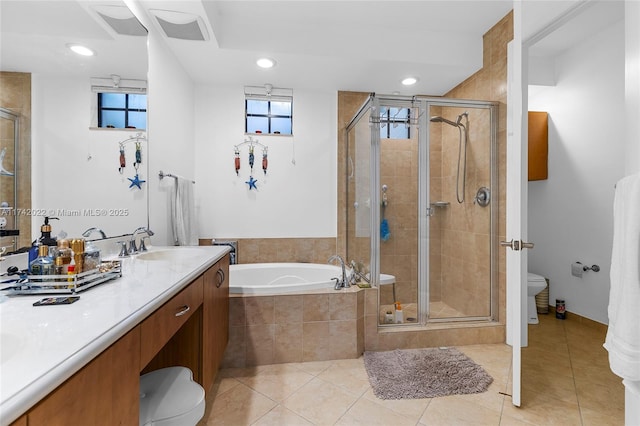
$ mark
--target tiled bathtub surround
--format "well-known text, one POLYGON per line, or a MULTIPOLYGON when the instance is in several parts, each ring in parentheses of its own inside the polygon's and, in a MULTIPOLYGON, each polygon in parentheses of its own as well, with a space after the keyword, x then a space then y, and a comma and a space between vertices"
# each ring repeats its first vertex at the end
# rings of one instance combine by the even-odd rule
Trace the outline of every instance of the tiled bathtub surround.
MULTIPOLYGON (((337 253, 336 248, 336 238, 253 238, 241 239, 230 237, 220 237, 221 240, 237 240, 238 244, 238 263, 296 262, 326 264, 329 257, 337 253)), ((200 245, 211 245, 211 238, 200 239, 200 245)))
POLYGON ((320 293, 270 296, 232 296, 230 300, 230 338, 223 363, 223 367, 239 367, 290 362, 317 361, 334 359, 356 358, 364 351, 364 291, 357 288, 320 293))

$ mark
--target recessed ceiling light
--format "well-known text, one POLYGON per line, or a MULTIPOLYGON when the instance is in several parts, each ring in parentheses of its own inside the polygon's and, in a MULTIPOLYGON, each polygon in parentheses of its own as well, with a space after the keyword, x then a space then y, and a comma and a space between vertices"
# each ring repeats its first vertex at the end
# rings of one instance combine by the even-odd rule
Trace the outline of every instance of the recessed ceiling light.
POLYGON ((75 53, 84 56, 94 56, 95 52, 85 46, 77 44, 67 44, 67 47, 75 53))
POLYGON ((276 64, 275 60, 268 58, 261 58, 256 61, 256 63, 259 67, 267 69, 270 68, 274 67, 276 64))
POLYGON ((415 85, 413 84, 417 83, 418 79, 414 77, 407 77, 402 80, 401 83, 406 86, 415 85))

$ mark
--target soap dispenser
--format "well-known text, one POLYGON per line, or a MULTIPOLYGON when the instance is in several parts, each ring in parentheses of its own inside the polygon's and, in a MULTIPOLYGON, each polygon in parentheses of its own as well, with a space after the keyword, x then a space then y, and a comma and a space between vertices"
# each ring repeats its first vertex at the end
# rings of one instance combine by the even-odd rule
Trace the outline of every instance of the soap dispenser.
POLYGON ((31 249, 29 250, 28 261, 29 266, 38 256, 38 245, 57 246, 57 241, 51 237, 51 231, 52 229, 49 223, 49 219, 54 219, 58 220, 58 218, 52 217, 45 217, 44 223, 41 227, 41 236, 37 240, 33 241, 31 249))
POLYGON ((44 223, 41 227, 41 236, 39 241, 42 245, 51 246, 57 246, 57 242, 56 239, 51 237, 51 233, 52 229, 51 225, 49 224, 49 220, 60 220, 55 217, 45 217, 44 223))

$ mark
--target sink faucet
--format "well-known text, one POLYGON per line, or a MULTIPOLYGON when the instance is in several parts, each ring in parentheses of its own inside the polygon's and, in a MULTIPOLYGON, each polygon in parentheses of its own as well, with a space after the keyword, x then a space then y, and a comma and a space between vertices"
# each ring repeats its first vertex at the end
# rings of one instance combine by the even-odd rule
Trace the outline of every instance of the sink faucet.
POLYGON ((100 234, 102 239, 106 239, 107 237, 105 233, 99 228, 95 227, 92 227, 83 232, 82 235, 83 237, 88 238, 94 231, 99 233, 100 234))
POLYGON ((341 279, 335 277, 336 283, 334 289, 338 290, 341 288, 349 288, 350 286, 349 280, 347 278, 345 263, 342 257, 336 254, 332 256, 328 259, 328 263, 330 263, 337 260, 340 263, 342 276, 341 279))
POLYGON ((139 233, 146 233, 149 237, 154 235, 154 232, 146 227, 142 226, 133 231, 130 242, 130 246, 129 253, 134 255, 135 253, 147 251, 144 241, 144 237, 141 238, 140 245, 138 248, 136 245, 136 235, 139 233))

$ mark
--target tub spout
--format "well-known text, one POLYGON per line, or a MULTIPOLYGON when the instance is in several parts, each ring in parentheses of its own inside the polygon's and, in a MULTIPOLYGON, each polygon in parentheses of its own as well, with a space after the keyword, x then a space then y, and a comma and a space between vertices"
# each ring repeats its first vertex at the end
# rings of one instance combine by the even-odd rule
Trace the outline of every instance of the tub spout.
POLYGON ((341 268, 341 275, 342 273, 341 279, 337 280, 334 289, 338 290, 342 288, 349 288, 350 284, 347 277, 345 263, 342 257, 336 254, 332 256, 328 259, 328 263, 335 261, 339 261, 341 268))

